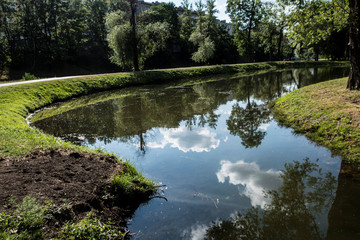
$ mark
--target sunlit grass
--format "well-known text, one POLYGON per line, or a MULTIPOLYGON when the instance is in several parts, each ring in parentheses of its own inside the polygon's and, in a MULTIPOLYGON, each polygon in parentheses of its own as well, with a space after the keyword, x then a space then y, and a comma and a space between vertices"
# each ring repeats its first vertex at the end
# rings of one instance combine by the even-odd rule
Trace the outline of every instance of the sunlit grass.
POLYGON ((345 160, 360 164, 360 132, 359 128, 360 124, 360 98, 359 91, 350 91, 346 89, 347 78, 341 79, 333 80, 308 86, 293 92, 279 99, 275 102, 274 111, 275 116, 282 124, 294 128, 296 132, 302 133, 317 143, 330 149, 333 153, 340 154, 345 160))

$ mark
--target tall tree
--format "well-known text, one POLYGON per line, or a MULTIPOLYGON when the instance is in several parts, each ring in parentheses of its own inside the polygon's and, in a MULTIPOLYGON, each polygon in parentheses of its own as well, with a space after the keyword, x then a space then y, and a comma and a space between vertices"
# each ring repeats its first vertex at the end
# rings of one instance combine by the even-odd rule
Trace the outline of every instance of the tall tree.
POLYGON ((247 60, 253 60, 254 47, 252 44, 252 34, 253 30, 257 27, 262 17, 262 4, 260 0, 227 0, 227 11, 229 12, 231 20, 233 24, 234 31, 235 37, 235 41, 240 55, 245 55, 247 60))
POLYGON ((291 22, 290 20, 290 33, 297 32, 302 34, 296 34, 297 36, 301 36, 303 42, 309 42, 313 44, 317 44, 319 40, 324 39, 331 35, 331 32, 340 32, 345 26, 349 26, 349 42, 348 44, 350 56, 350 71, 347 88, 351 90, 360 90, 360 39, 359 35, 360 29, 360 19, 359 0, 350 0, 346 1, 342 0, 323 1, 309 0, 298 1, 294 0, 281 0, 293 10, 291 14, 293 17, 291 22))
MULTIPOLYGON (((196 52, 193 53, 192 58, 195 62, 206 62, 213 56, 215 49, 214 43, 209 34, 209 26, 208 21, 214 16, 206 17, 205 12, 205 6, 201 0, 196 2, 196 4, 198 17, 196 25, 196 29, 194 31, 191 35, 189 40, 198 47, 196 52)), ((207 5, 209 12, 213 14, 214 9, 210 9, 211 4, 215 4, 213 0, 207 0, 208 5, 207 5)))
POLYGON ((111 61, 126 69, 132 68, 134 71, 138 71, 143 65, 146 59, 159 49, 164 47, 167 39, 169 38, 169 24, 166 22, 150 22, 141 21, 142 19, 137 17, 136 11, 137 9, 137 0, 130 0, 128 6, 127 11, 117 10, 119 11, 108 14, 106 19, 106 23, 108 30, 107 40, 112 51, 111 61))
POLYGON ((178 15, 178 11, 173 3, 161 3, 158 5, 151 6, 149 10, 143 12, 139 17, 140 22, 154 23, 158 22, 163 23, 168 23, 169 29, 169 37, 166 41, 164 49, 160 49, 151 57, 149 57, 145 64, 146 67, 165 67, 170 66, 175 58, 173 53, 179 53, 181 49, 180 48, 181 39, 180 38, 180 24, 178 15))
POLYGON ((288 49, 289 41, 284 35, 284 31, 286 22, 285 8, 283 4, 277 3, 268 2, 264 4, 263 10, 264 16, 262 20, 259 24, 259 26, 256 32, 256 38, 260 40, 260 46, 263 48, 268 60, 282 60, 287 54, 286 50, 288 49))
POLYGON ((183 0, 181 4, 181 7, 183 11, 182 15, 180 16, 181 22, 180 32, 180 36, 184 41, 188 41, 192 32, 193 32, 194 22, 193 18, 192 17, 193 13, 192 4, 189 3, 189 0, 183 0))

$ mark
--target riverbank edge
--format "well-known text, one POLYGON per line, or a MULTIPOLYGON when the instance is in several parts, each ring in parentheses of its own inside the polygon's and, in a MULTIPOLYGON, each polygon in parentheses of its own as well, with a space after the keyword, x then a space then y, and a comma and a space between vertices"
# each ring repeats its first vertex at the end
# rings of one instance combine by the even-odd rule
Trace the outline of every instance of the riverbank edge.
POLYGON ((275 118, 281 125, 293 128, 295 133, 299 133, 304 135, 309 139, 317 144, 328 148, 333 154, 341 156, 345 164, 349 164, 357 168, 360 168, 360 116, 359 112, 360 108, 360 100, 359 91, 351 91, 346 89, 347 78, 341 78, 311 85, 294 91, 276 100, 272 104, 272 110, 275 118))
MULTIPOLYGON (((45 134, 38 130, 29 127, 26 118, 30 113, 54 103, 64 101, 72 98, 103 91, 148 84, 154 84, 171 83, 179 80, 190 79, 197 77, 231 73, 247 74, 251 72, 291 68, 323 66, 333 66, 346 64, 343 62, 327 62, 281 62, 228 65, 167 70, 155 70, 130 73, 124 73, 68 79, 44 82, 19 85, 0 88, 0 161, 6 161, 23 157, 37 150, 62 149, 77 152, 90 152, 102 155, 110 155, 100 150, 91 150, 87 148, 74 145, 68 142, 63 142, 51 135, 45 134)), ((138 172, 133 176, 126 175, 126 182, 132 184, 132 187, 126 187, 127 191, 134 189, 138 191, 134 185, 144 185, 148 186, 146 193, 149 198, 156 193, 155 187, 155 183, 146 181, 138 172), (144 182, 144 184, 139 184, 140 177, 144 182)), ((111 184, 116 177, 108 176, 111 184)), ((124 189, 122 186, 117 189, 124 189)), ((121 173, 116 176, 121 177, 121 173)))

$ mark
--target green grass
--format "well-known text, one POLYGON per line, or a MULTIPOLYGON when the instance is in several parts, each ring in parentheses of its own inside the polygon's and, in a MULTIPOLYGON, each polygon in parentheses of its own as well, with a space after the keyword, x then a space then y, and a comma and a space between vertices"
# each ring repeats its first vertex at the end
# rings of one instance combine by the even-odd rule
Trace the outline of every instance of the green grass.
POLYGON ((12 204, 13 204, 15 209, 12 214, 8 214, 4 212, 0 214, 0 239, 43 239, 43 234, 42 229, 44 225, 44 220, 45 216, 46 208, 38 203, 36 199, 32 197, 25 197, 21 203, 16 203, 15 200, 11 200, 12 204))
POLYGON ((275 117, 281 124, 293 128, 295 131, 303 134, 313 141, 328 148, 334 153, 342 156, 345 161, 360 165, 360 133, 359 129, 360 123, 360 100, 359 91, 350 91, 346 89, 346 84, 347 78, 343 78, 311 85, 295 91, 275 101, 273 109, 275 117))
MULTIPOLYGON (((43 239, 48 239, 48 234, 51 229, 51 220, 56 216, 53 214, 62 210, 48 203, 44 205, 40 204, 35 198, 28 196, 18 203, 14 200, 11 200, 12 207, 9 214, 4 212, 0 214, 0 239, 16 240, 43 239)), ((97 240, 120 239, 124 239, 125 237, 122 228, 108 221, 106 222, 97 217, 95 213, 91 212, 77 222, 71 221, 65 222, 60 228, 56 230, 57 235, 53 240, 68 239, 92 239, 97 240)))
POLYGON ((126 162, 125 165, 125 169, 122 174, 118 174, 113 176, 111 182, 113 189, 114 192, 119 194, 115 194, 113 195, 117 195, 124 192, 130 194, 135 192, 154 193, 156 192, 155 186, 155 182, 152 181, 146 178, 135 169, 130 163, 126 162))
POLYGON ((67 239, 71 240, 84 239, 101 240, 122 239, 126 238, 124 233, 123 233, 110 222, 103 223, 94 213, 89 213, 87 216, 77 223, 66 223, 62 228, 58 238, 53 239, 67 239))

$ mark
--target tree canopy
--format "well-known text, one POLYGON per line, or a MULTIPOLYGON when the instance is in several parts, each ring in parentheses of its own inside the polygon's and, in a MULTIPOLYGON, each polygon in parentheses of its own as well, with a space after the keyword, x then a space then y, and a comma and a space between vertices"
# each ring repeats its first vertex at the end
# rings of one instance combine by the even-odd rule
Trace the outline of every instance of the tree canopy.
MULTIPOLYGON (((84 68, 116 69, 112 62, 124 70, 146 68, 189 66, 199 64, 215 64, 254 61, 289 60, 295 58, 311 59, 326 58, 334 60, 351 58, 352 71, 351 79, 358 79, 359 50, 358 29, 358 0, 280 0, 276 1, 256 0, 227 0, 227 10, 232 22, 232 30, 228 31, 228 23, 221 22, 215 17, 218 11, 214 0, 196 1, 195 10, 188 0, 183 0, 181 6, 176 6, 172 3, 152 3, 148 11, 138 7, 143 3, 136 0, 53 0, 49 1, 31 0, 0 0, 0 74, 5 72, 9 75, 20 70, 40 73, 55 70, 68 65, 84 68)), ((349 81, 348 88, 355 89, 360 88, 360 83, 349 81)))

